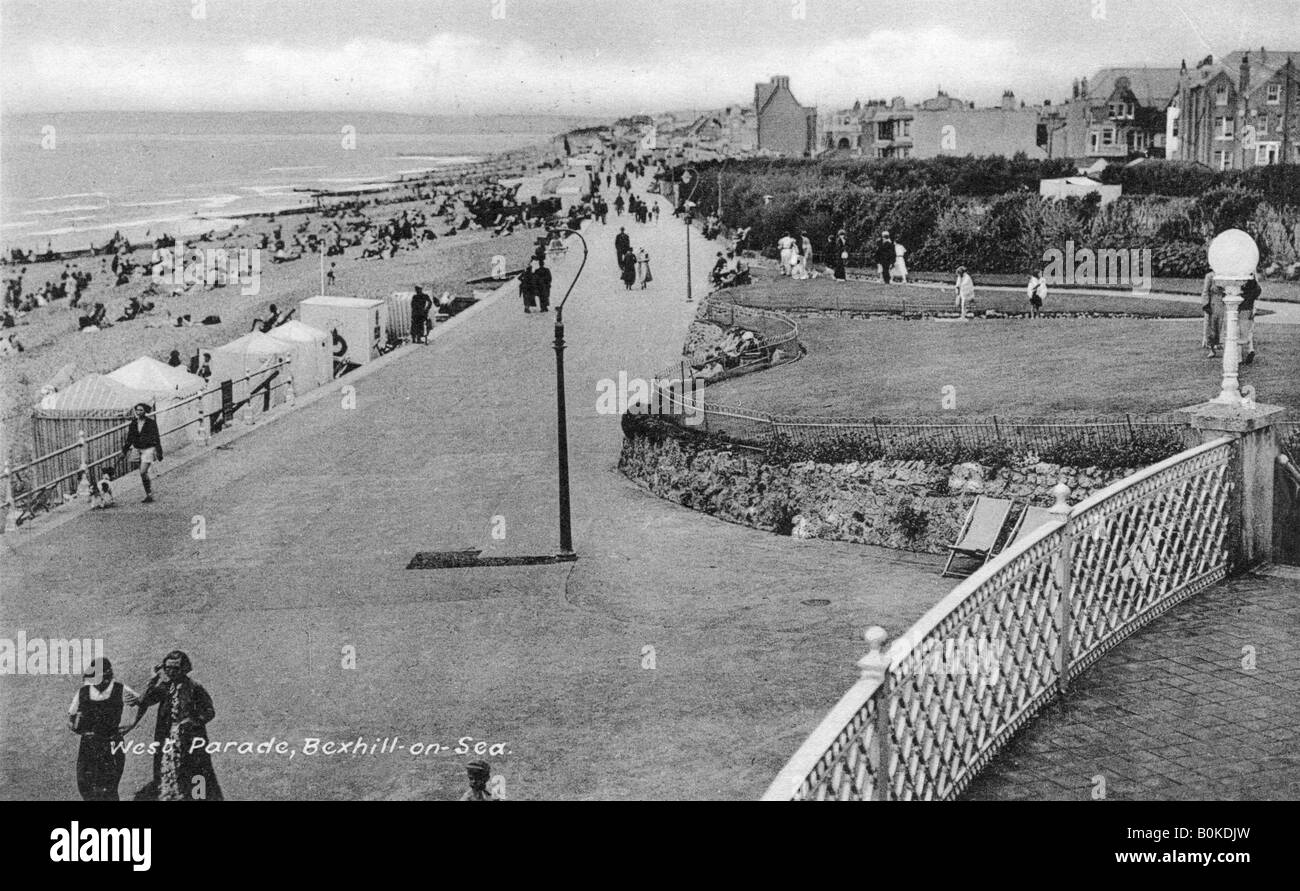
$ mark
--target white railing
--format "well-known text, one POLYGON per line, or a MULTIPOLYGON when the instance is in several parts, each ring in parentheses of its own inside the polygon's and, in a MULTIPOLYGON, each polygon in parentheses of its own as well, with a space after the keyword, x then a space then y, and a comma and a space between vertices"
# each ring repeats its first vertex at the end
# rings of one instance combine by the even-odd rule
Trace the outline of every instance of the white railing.
POLYGON ((958 797, 1001 747, 1070 681, 1118 643, 1168 609, 1225 577, 1230 563, 1229 532, 1232 486, 1227 472, 1236 452, 1232 439, 1226 437, 1185 451, 1116 483, 1068 509, 1063 486, 1058 488, 1057 519, 1023 538, 954 589, 883 653, 884 630, 868 631, 871 652, 859 663, 864 675, 837 703, 773 781, 763 800, 949 800, 958 797))

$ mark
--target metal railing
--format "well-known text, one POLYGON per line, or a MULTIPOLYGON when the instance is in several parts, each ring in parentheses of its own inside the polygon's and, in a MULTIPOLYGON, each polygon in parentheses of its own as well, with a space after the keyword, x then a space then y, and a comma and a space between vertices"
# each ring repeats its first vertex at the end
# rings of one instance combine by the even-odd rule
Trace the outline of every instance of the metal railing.
MULTIPOLYGON (((6 459, 0 474, 4 481, 4 504, 7 513, 44 496, 61 498, 65 490, 74 491, 81 476, 92 474, 110 462, 118 466, 117 477, 126 472, 126 459, 121 452, 132 420, 88 419, 111 425, 88 436, 83 428, 78 430, 76 440, 13 468, 6 459), (15 491, 15 479, 22 481, 22 491, 15 491)), ((221 412, 208 410, 205 401, 220 396, 223 389, 220 385, 158 408, 157 403, 149 416, 159 422, 160 439, 199 424, 198 438, 206 439, 213 416, 221 412)), ((292 376, 286 373, 291 365, 290 360, 283 360, 231 380, 232 386, 251 383, 254 379, 263 378, 263 385, 245 387, 248 391, 234 401, 234 410, 246 409, 250 421, 255 402, 262 401, 264 413, 273 405, 275 390, 293 387, 292 376)))
POLYGON ((956 798, 1015 733, 1074 678, 1113 647, 1171 607, 1224 578, 1228 572, 1231 482, 1227 475, 1237 446, 1228 436, 1188 450, 1118 482, 1068 509, 1065 488, 1058 486, 1054 520, 1020 540, 959 585, 882 653, 884 631, 868 631, 871 650, 859 664, 864 674, 826 716, 769 786, 763 800, 950 800, 956 798))

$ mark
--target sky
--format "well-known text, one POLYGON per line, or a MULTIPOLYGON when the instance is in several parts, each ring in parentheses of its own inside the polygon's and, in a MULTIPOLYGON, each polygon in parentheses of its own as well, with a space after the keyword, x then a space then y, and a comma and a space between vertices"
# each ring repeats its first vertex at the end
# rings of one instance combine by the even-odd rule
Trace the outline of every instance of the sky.
POLYGON ((995 104, 1006 88, 1030 104, 1068 98, 1072 80, 1114 65, 1173 66, 1242 48, 1300 49, 1300 0, 623 0, 0 0, 0 110, 6 113, 93 110, 241 111, 246 110, 372 110, 430 114, 549 113, 600 116, 752 103, 755 82, 786 74, 799 101, 827 110, 851 105, 854 99, 906 97, 910 103, 944 92, 982 105, 995 104))

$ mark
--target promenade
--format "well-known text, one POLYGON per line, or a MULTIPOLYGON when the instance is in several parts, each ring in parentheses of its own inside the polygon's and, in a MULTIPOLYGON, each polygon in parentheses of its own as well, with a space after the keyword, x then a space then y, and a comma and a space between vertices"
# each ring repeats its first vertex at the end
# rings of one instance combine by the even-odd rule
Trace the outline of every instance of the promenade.
MULTIPOLYGON (((234 799, 451 799, 465 789, 465 762, 485 756, 517 799, 755 798, 856 676, 863 628, 876 623, 898 634, 950 589, 931 558, 835 542, 797 541, 734 525, 660 501, 619 475, 620 418, 596 413, 597 380, 649 376, 676 360, 695 306, 684 301, 684 232, 665 206, 659 225, 638 226, 625 217, 586 230, 592 257, 566 308, 568 402, 576 562, 561 565, 425 570, 404 569, 415 552, 479 548, 487 556, 554 554, 557 549, 553 316, 523 314, 513 286, 466 321, 355 383, 355 409, 341 391, 298 410, 158 477, 156 505, 123 498, 116 510, 87 513, 35 537, 7 536, 0 550, 0 636, 102 637, 119 679, 142 691, 153 665, 172 648, 187 650, 218 711, 209 736, 221 742, 392 739, 403 748, 389 753, 279 756, 226 752, 212 756, 226 795, 234 799), (612 240, 621 223, 650 254, 655 280, 646 292, 626 292, 618 281, 612 240), (502 754, 477 756, 453 751, 462 737, 502 746, 502 754), (412 742, 446 746, 440 754, 409 755, 412 742), (355 668, 344 668, 345 648, 355 648, 355 668)), ((76 741, 64 717, 80 679, 66 677, 0 676, 0 799, 75 798, 76 741)), ((149 757, 131 755, 120 788, 127 797, 150 776, 149 757)), ((697 299, 717 248, 692 235, 697 299)), ((557 303, 577 266, 577 242, 554 274, 557 303)), ((151 740, 153 713, 129 738, 151 740)))
POLYGON ((1295 720, 1300 711, 1300 571, 1282 566, 1275 575, 1247 574, 1220 584, 1187 600, 1117 647, 1075 681, 1066 697, 1045 709, 977 778, 963 797, 970 800, 1295 800, 1300 797, 1300 755, 1294 744, 1295 720))

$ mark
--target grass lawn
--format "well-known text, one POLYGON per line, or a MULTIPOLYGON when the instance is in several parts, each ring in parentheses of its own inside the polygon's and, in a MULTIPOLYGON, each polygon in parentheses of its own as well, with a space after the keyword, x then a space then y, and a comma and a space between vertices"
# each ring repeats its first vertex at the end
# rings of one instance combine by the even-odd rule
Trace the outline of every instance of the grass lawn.
MULTIPOLYGON (((801 361, 736 378, 708 388, 708 397, 723 403, 750 406, 780 414, 857 416, 870 415, 914 415, 1094 416, 1129 413, 1158 414, 1202 402, 1218 394, 1222 360, 1208 360, 1200 347, 1201 325, 1193 320, 1102 319, 1054 320, 870 320, 829 318, 800 319, 800 332, 808 354, 801 361), (955 387, 956 408, 945 412, 940 401, 945 386, 955 387)), ((1262 322, 1256 330, 1257 360, 1241 370, 1241 381, 1256 386, 1258 400, 1300 410, 1300 326, 1262 322)), ((797 283, 820 287, 820 282, 797 283)))
MULTIPOLYGON (((796 281, 759 269, 754 285, 738 289, 726 289, 711 296, 711 300, 734 300, 748 305, 776 310, 800 308, 870 311, 898 311, 904 303, 913 308, 920 303, 931 305, 937 302, 952 306, 952 291, 857 281, 839 283, 830 278, 796 281)), ((1044 312, 1097 312, 1130 313, 1153 317, 1176 318, 1201 318, 1200 307, 1190 302, 1124 294, 1097 296, 1053 291, 1045 302, 1044 312)), ((981 291, 977 283, 974 311, 1025 312, 1030 308, 1023 293, 981 291)))
MULTIPOLYGON (((1274 279, 1262 282, 1262 300, 1289 303, 1300 303, 1300 282, 1274 279)), ((1200 296, 1203 283, 1202 279, 1172 278, 1152 278, 1151 292, 1200 296)), ((976 277, 977 287, 981 284, 1022 287, 1026 284, 1026 276, 1021 274, 981 274, 976 277)), ((911 278, 916 281, 950 283, 954 277, 950 272, 911 272, 911 278)))

